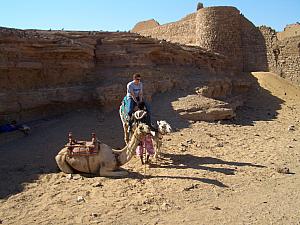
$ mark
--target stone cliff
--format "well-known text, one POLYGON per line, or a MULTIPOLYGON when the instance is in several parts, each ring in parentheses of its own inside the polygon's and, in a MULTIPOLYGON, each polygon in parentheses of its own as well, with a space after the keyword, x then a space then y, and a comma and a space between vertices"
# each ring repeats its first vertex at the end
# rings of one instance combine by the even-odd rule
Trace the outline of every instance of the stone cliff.
POLYGON ((141 72, 146 86, 146 93, 149 99, 155 93, 169 90, 175 87, 183 87, 189 85, 189 79, 193 83, 196 79, 203 81, 219 75, 227 76, 232 75, 232 65, 225 56, 197 47, 191 47, 159 41, 132 33, 110 32, 83 32, 24 30, 0 28, 0 113, 2 117, 8 115, 22 115, 32 111, 49 111, 48 106, 56 106, 61 109, 74 105, 86 105, 91 103, 106 107, 117 107, 125 93, 126 83, 131 80, 132 74, 136 72, 141 72))

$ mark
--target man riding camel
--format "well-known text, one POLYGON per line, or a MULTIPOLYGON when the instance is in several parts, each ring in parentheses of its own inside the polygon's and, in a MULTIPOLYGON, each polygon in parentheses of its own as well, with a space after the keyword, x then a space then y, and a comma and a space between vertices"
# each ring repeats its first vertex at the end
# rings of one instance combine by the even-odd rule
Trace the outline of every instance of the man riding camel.
POLYGON ((132 121, 133 123, 132 117, 133 111, 134 113, 134 109, 137 105, 141 110, 142 108, 147 111, 147 114, 149 125, 151 125, 150 114, 149 106, 145 103, 143 95, 143 84, 141 81, 141 75, 138 73, 137 73, 133 75, 133 80, 127 84, 127 92, 126 96, 127 100, 127 112, 130 119, 129 122, 129 129, 131 129, 132 121))

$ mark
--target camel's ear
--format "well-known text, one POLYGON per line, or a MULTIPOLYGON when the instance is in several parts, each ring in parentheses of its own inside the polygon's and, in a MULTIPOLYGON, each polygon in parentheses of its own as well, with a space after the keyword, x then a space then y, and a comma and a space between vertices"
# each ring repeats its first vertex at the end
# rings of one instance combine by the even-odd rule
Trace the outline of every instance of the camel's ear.
POLYGON ((158 127, 160 123, 159 122, 158 120, 157 123, 158 127))

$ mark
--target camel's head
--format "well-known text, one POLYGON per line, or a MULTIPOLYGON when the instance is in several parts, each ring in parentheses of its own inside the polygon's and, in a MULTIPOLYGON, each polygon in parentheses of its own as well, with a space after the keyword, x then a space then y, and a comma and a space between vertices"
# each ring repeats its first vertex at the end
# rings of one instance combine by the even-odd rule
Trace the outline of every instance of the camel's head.
POLYGON ((140 136, 142 138, 146 135, 150 133, 151 131, 149 126, 143 123, 142 123, 140 124, 139 124, 135 131, 136 135, 140 136))
POLYGON ((165 121, 157 121, 158 129, 159 133, 160 133, 164 135, 172 132, 172 128, 171 128, 170 124, 165 121))

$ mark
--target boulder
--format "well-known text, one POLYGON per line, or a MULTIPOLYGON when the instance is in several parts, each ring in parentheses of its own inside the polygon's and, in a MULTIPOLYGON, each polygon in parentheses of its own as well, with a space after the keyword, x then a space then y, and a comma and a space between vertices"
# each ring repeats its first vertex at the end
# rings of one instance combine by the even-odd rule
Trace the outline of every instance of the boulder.
POLYGON ((232 106, 228 103, 222 101, 209 98, 199 95, 189 95, 172 102, 172 106, 175 111, 178 112, 181 117, 188 120, 197 121, 212 121, 230 119, 235 117, 236 115, 234 111, 237 105, 232 106))

